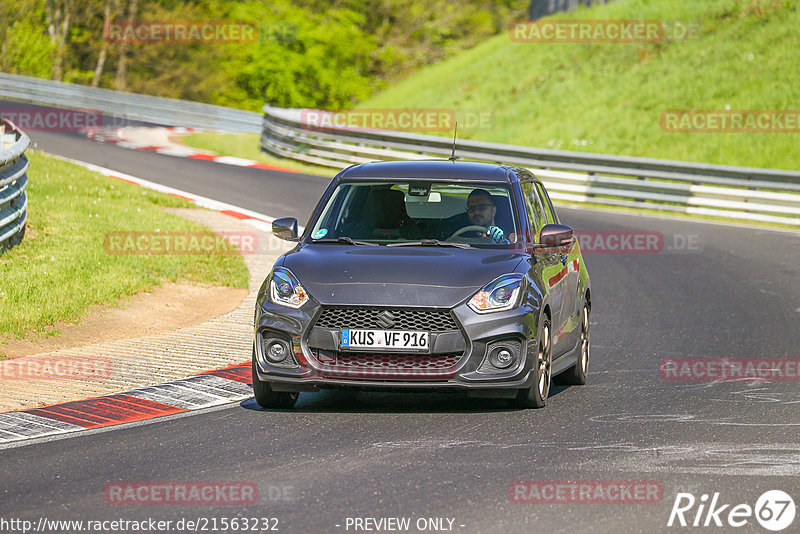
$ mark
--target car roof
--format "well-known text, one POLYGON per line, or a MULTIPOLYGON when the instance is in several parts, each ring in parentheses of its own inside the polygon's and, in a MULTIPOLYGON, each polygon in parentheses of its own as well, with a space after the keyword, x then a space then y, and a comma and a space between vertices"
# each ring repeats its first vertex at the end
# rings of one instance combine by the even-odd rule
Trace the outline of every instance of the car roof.
POLYGON ((532 173, 526 169, 504 165, 467 161, 435 160, 418 160, 414 161, 393 161, 366 163, 349 167, 339 174, 338 179, 372 180, 385 178, 398 179, 439 180, 475 182, 498 182, 507 183, 520 180, 535 179, 532 173))

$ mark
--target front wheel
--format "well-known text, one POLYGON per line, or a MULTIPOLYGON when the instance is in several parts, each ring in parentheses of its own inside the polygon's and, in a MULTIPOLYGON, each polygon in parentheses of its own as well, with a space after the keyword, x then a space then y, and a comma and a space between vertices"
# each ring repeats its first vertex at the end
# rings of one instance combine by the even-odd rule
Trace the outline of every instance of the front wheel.
POLYGON ((261 381, 258 377, 256 367, 256 357, 254 348, 252 362, 252 378, 255 401, 263 408, 273 409, 276 408, 289 409, 293 407, 299 398, 299 392, 274 392, 267 382, 261 381))
POLYGON ((516 405, 523 408, 541 408, 545 406, 551 383, 552 343, 549 320, 545 318, 542 322, 540 328, 540 334, 537 353, 537 358, 535 364, 535 380, 530 388, 519 391, 515 400, 516 405))

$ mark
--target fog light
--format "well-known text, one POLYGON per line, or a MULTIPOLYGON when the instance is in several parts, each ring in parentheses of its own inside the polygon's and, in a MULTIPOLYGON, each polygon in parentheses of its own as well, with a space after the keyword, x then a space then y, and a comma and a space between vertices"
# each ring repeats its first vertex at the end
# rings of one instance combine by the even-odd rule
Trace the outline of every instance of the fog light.
POLYGON ((495 368, 504 369, 510 367, 516 360, 516 354, 514 350, 508 347, 501 346, 492 350, 489 357, 489 361, 495 368))
POLYGON ((277 340, 267 341, 266 358, 273 363, 278 363, 283 361, 287 358, 289 351, 284 342, 277 340))
POLYGON ((503 366, 510 364, 513 360, 513 356, 508 350, 504 349, 497 353, 497 361, 503 366))

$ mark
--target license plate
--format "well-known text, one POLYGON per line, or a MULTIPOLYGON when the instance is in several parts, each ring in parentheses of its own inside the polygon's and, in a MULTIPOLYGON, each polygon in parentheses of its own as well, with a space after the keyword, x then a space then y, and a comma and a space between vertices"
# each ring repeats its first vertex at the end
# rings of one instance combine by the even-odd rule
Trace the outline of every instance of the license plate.
POLYGON ((429 333, 422 331, 373 330, 353 329, 341 329, 341 348, 346 349, 398 349, 421 351, 427 351, 429 347, 429 333))

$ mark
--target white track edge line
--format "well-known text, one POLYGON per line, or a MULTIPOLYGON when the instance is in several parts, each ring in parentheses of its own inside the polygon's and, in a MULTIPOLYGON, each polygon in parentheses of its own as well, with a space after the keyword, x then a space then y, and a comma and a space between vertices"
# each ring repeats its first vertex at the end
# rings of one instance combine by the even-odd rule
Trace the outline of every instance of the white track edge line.
MULTIPOLYGON (((205 197, 189 192, 143 179, 118 171, 97 165, 67 157, 42 151, 44 153, 59 160, 78 165, 108 177, 121 179, 152 190, 187 198, 199 206, 214 210, 235 212, 256 220, 268 223, 272 223, 276 218, 265 214, 205 197)), ((298 226, 298 232, 302 233, 305 228, 298 226)), ((248 222, 245 218, 242 222, 248 222)))

